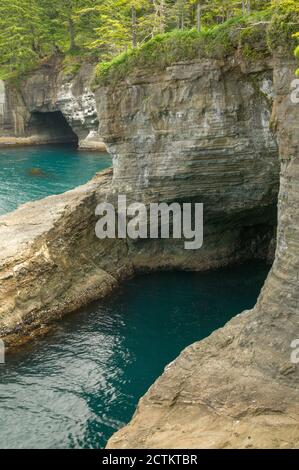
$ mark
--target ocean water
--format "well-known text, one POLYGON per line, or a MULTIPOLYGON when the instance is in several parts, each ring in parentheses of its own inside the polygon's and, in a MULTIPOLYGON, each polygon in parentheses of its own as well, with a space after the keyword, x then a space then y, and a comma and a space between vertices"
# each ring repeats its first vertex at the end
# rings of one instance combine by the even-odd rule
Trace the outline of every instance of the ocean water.
POLYGON ((86 151, 78 151, 75 146, 69 145, 52 145, 50 146, 43 146, 15 148, 0 148, 0 216, 15 209, 23 203, 33 200, 40 199, 49 195, 62 193, 86 182, 95 175, 95 173, 112 165, 111 159, 108 154, 86 151))
POLYGON ((253 306, 268 272, 268 266, 259 261, 240 266, 203 273, 179 272, 165 272, 139 276, 126 282, 111 296, 63 319, 50 334, 25 347, 19 352, 8 357, 5 365, 0 365, 0 448, 102 448, 111 434, 130 420, 139 399, 162 372, 165 366, 177 356, 184 347, 207 336, 243 310, 253 306))

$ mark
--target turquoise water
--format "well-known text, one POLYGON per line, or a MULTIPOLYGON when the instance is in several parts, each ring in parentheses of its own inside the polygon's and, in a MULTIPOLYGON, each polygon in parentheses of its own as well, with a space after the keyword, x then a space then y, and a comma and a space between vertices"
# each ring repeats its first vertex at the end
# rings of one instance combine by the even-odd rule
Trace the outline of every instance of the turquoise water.
POLYGON ((95 152, 79 151, 72 145, 47 146, 0 149, 0 215, 16 209, 21 204, 33 200, 40 199, 49 195, 62 193, 79 185, 85 183, 97 172, 112 165, 109 155, 95 152))
POLYGON ((254 262, 247 265, 205 273, 184 273, 168 272, 140 276, 127 282, 110 298, 94 304, 78 313, 71 315, 60 322, 54 332, 8 358, 5 366, 0 366, 0 448, 102 448, 112 433, 129 421, 140 397, 161 373, 166 364, 173 360, 185 346, 208 335, 238 313, 254 305, 268 270, 267 266, 259 262, 254 262))

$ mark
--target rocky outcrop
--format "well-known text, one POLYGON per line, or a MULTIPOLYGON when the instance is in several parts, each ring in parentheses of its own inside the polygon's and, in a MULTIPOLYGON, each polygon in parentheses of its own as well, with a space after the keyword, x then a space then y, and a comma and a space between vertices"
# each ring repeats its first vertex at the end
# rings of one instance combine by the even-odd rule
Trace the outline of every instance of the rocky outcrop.
POLYGON ((141 400, 131 423, 112 437, 108 444, 110 448, 299 448, 299 366, 291 362, 291 342, 299 336, 298 302, 299 298, 298 280, 299 264, 298 250, 299 236, 298 186, 299 182, 299 107, 290 100, 290 86, 295 68, 294 62, 282 57, 277 57, 274 64, 274 84, 276 96, 273 114, 273 124, 276 128, 278 137, 281 163, 281 183, 279 199, 278 237, 275 261, 255 308, 236 317, 223 328, 204 340, 189 347, 171 364, 141 400))
MULTIPOLYGON (((269 127, 272 104, 272 60, 265 60, 246 69, 244 63, 232 58, 226 66, 222 61, 205 60, 173 66, 162 73, 151 74, 141 73, 131 77, 117 88, 103 87, 96 92, 97 112, 100 122, 99 133, 107 143, 114 160, 113 174, 104 173, 87 185, 65 194, 25 205, 13 213, 0 218, 0 239, 2 244, 0 263, 0 335, 10 345, 61 315, 76 309, 91 300, 102 296, 123 277, 142 270, 175 268, 201 270, 227 265, 255 257, 268 258, 276 223, 276 209, 279 169, 276 142, 269 127), (113 240, 99 241, 95 235, 95 207, 100 200, 115 201, 117 194, 126 194, 129 201, 204 202, 204 246, 198 251, 184 249, 184 240, 113 240)), ((36 113, 52 113, 59 106, 79 136, 75 116, 69 108, 71 102, 69 85, 61 91, 61 85, 53 88, 53 83, 59 83, 60 72, 50 80, 48 72, 37 71, 28 78, 22 91, 26 109, 36 113)), ((82 87, 78 86, 78 95, 83 103, 82 87)), ((22 122, 18 111, 18 126, 22 122)))
POLYGON ((133 74, 117 87, 102 87, 96 91, 97 112, 94 111, 94 97, 78 84, 61 86, 59 69, 55 78, 56 88, 45 82, 49 74, 36 71, 27 81, 22 93, 12 95, 0 87, 0 104, 2 112, 2 133, 8 136, 11 129, 25 139, 32 113, 62 112, 82 142, 102 135, 114 159, 114 170, 97 175, 90 183, 67 193, 24 205, 15 212, 0 218, 0 335, 10 346, 33 336, 56 318, 112 291, 120 280, 140 270, 162 268, 207 269, 258 256, 267 257, 275 225, 276 199, 278 187, 278 151, 271 127, 278 137, 282 167, 279 203, 279 227, 275 262, 255 309, 240 315, 205 340, 190 346, 165 371, 140 402, 132 422, 109 440, 108 447, 190 447, 299 447, 298 414, 298 367, 290 362, 291 341, 299 337, 298 322, 298 200, 296 188, 298 177, 298 107, 290 101, 289 90, 295 63, 279 57, 248 64, 235 57, 227 61, 204 60, 174 65, 163 72, 133 74), (145 240, 141 241, 111 240, 99 241, 94 234, 96 219, 94 213, 97 203, 104 200, 114 201, 118 193, 127 195, 129 200, 152 201, 197 201, 205 204, 205 237, 203 250, 187 252, 178 240, 145 240))
MULTIPOLYGON (((186 64, 176 64, 163 73, 149 74, 142 73, 130 78, 116 89, 102 88, 96 92, 97 111, 100 121, 98 134, 103 136, 114 159, 113 176, 102 178, 74 192, 26 205, 14 213, 0 218, 0 238, 3 244, 0 271, 0 334, 10 344, 14 343, 16 338, 64 313, 79 307, 87 301, 101 296, 99 285, 89 286, 89 280, 95 282, 94 270, 107 273, 116 279, 141 270, 174 268, 201 270, 222 266, 254 257, 268 258, 276 223, 276 201, 278 189, 278 169, 277 146, 269 126, 272 103, 272 64, 269 59, 246 70, 244 64, 233 59, 226 65, 220 61, 196 61, 186 64), (199 251, 185 250, 183 240, 176 240, 102 241, 96 239, 94 231, 96 220, 94 214, 97 201, 102 198, 114 201, 118 194, 126 194, 129 200, 149 202, 153 201, 204 202, 204 246, 199 251)), ((70 87, 81 103, 86 102, 83 94, 85 79, 76 78, 77 84, 61 86, 59 69, 50 81, 48 71, 37 71, 28 78, 22 91, 25 110, 43 114, 54 112, 59 106, 78 135, 80 130, 74 115, 70 87)), ((26 121, 15 102, 17 125, 22 127, 26 121)), ((91 110, 90 121, 91 126, 95 115, 91 110)))
POLYGON ((279 165, 277 145, 269 125, 273 101, 273 70, 272 59, 249 64, 234 57, 227 61, 207 59, 175 64, 162 72, 137 71, 128 76, 126 81, 116 86, 101 87, 96 92, 96 100, 98 105, 99 131, 106 143, 113 158, 112 194, 125 194, 134 201, 204 202, 204 247, 196 252, 184 250, 181 242, 164 244, 144 241, 142 247, 142 256, 138 257, 139 268, 152 268, 171 267, 194 269, 207 269, 246 259, 257 254, 266 257, 269 241, 273 236, 276 219, 276 207, 279 178, 279 165))
POLYGON ((62 60, 58 58, 53 58, 23 80, 18 86, 11 83, 1 83, 0 90, 0 145, 36 144, 78 141, 80 148, 102 151, 106 151, 106 147, 98 132, 98 120, 95 99, 90 87, 94 74, 94 65, 85 63, 75 75, 68 75, 64 73, 62 60))
POLYGON ((111 180, 111 170, 105 170, 87 184, 58 196, 51 196, 43 200, 25 204, 18 210, 0 218, 0 336, 4 338, 7 346, 27 340, 29 336, 39 332, 35 330, 42 328, 65 313, 73 311, 93 300, 108 294, 123 276, 127 276, 131 274, 130 262, 127 258, 127 248, 124 240, 112 240, 100 241, 96 238, 94 228, 96 223, 95 208, 98 203, 104 200, 111 180))

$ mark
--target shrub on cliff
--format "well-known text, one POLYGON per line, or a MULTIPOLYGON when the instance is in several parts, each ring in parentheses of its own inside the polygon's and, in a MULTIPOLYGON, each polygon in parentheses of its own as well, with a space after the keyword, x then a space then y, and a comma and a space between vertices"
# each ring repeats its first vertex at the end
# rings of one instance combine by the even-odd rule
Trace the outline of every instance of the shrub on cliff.
POLYGON ((191 60, 203 57, 213 58, 217 59, 226 57, 237 50, 245 59, 256 60, 263 57, 279 49, 291 51, 291 45, 295 45, 293 34, 298 30, 299 22, 299 5, 297 0, 285 0, 279 3, 273 3, 271 8, 248 15, 237 16, 228 20, 224 23, 208 28, 202 28, 200 32, 195 29, 183 30, 177 30, 156 36, 138 48, 128 50, 108 62, 100 63, 97 67, 94 86, 115 83, 126 78, 129 73, 135 70, 151 69, 162 70, 174 63, 186 60, 191 60))

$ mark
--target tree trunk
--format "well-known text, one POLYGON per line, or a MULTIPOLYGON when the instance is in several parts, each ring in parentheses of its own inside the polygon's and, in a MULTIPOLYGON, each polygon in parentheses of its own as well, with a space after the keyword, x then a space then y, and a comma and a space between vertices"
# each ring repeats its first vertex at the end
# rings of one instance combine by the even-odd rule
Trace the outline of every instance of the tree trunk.
POLYGON ((184 0, 180 2, 180 29, 184 29, 185 27, 186 11, 185 6, 186 8, 186 0, 184 0))
POLYGON ((134 6, 133 6, 131 11, 132 21, 132 44, 133 48, 136 48, 137 46, 137 27, 136 10, 134 6))
POLYGON ((242 0, 242 12, 244 16, 246 12, 245 4, 245 0, 242 0))
POLYGON ((180 17, 180 29, 184 29, 185 22, 184 13, 185 12, 181 12, 180 17))
POLYGON ((197 31, 200 32, 201 30, 201 6, 199 2, 197 5, 196 15, 197 21, 197 31))
POLYGON ((251 12, 251 0, 247 0, 247 13, 250 14, 251 12))
POLYGON ((74 50, 76 48, 75 37, 75 28, 73 20, 70 16, 68 19, 68 25, 70 40, 70 50, 74 50))
POLYGON ((165 31, 165 5, 164 0, 152 0, 155 12, 155 15, 157 23, 155 27, 158 33, 164 33, 165 31))

